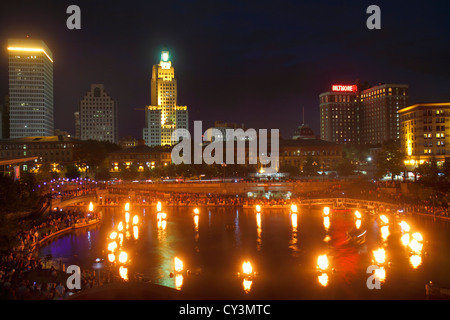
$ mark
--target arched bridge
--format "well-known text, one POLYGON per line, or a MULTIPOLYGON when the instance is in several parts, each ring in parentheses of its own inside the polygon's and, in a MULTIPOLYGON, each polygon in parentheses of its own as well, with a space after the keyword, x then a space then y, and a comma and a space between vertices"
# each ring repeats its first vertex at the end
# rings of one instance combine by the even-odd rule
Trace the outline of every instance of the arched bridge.
POLYGON ((55 208, 55 207, 62 208, 82 202, 96 202, 97 200, 97 195, 95 194, 85 194, 87 195, 78 196, 70 198, 64 199, 52 199, 52 207, 55 208))

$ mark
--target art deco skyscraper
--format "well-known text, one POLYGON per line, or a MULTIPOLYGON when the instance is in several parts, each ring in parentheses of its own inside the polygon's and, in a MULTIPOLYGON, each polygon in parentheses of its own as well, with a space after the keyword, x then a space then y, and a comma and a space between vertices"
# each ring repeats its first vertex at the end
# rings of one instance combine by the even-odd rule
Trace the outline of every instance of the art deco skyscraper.
POLYGON ((174 69, 170 60, 169 51, 162 51, 160 63, 152 67, 151 92, 151 105, 145 107, 145 120, 146 126, 143 130, 143 137, 147 145, 151 146, 162 145, 172 145, 176 143, 178 138, 172 139, 172 133, 179 128, 188 129, 188 115, 187 106, 177 106, 177 81, 174 74, 174 69))
POLYGON ((8 56, 9 88, 10 110, 9 109, 10 138, 18 138, 30 136, 51 136, 54 134, 53 83, 53 57, 52 53, 44 42, 40 40, 25 38, 27 39, 8 39, 8 56))
POLYGON ((75 113, 76 129, 81 140, 89 140, 108 141, 114 143, 118 143, 118 121, 117 112, 118 114, 117 103, 106 91, 103 84, 92 84, 90 89, 80 102, 79 113, 75 113))

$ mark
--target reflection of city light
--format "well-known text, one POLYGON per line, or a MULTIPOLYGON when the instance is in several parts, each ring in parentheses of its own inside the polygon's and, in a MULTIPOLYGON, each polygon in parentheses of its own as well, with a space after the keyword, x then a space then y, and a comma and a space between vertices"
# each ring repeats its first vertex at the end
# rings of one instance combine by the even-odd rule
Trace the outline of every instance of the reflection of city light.
POLYGON ((252 266, 250 262, 248 261, 247 261, 243 263, 242 268, 244 274, 246 275, 250 275, 252 272, 252 266))
POLYGON ((161 202, 158 202, 157 205, 157 212, 160 212, 162 210, 162 206, 161 202))
POLYGON ((379 217, 381 221, 385 224, 388 224, 389 222, 388 218, 384 215, 382 215, 379 217))
POLYGON ((361 215, 359 211, 355 211, 355 215, 357 219, 361 219, 362 216, 361 215))
POLYGON ((108 250, 113 252, 117 247, 117 243, 114 241, 108 244, 108 250))
POLYGON ((386 277, 386 269, 385 271, 384 267, 381 267, 377 269, 376 268, 374 274, 376 278, 377 278, 381 281, 384 281, 386 277))
POLYGON ((158 229, 160 229, 165 230, 166 228, 167 223, 166 220, 158 220, 157 225, 158 229))
POLYGON ((416 239, 414 239, 410 241, 409 246, 413 252, 417 253, 421 251, 423 247, 423 244, 419 243, 416 239))
POLYGON ((108 254, 108 261, 110 262, 114 262, 115 260, 115 255, 113 253, 109 253, 111 254, 108 254))
POLYGON ((407 246, 409 243, 410 237, 408 233, 404 234, 401 238, 401 242, 402 240, 403 245, 407 246))
POLYGON ((130 215, 129 212, 125 212, 125 221, 128 225, 130 219, 130 215))
POLYGON ((328 275, 326 274, 328 273, 322 273, 322 274, 318 276, 319 283, 323 286, 327 286, 329 279, 328 275))
POLYGON ((330 227, 330 220, 329 216, 325 216, 324 219, 324 226, 327 231, 330 227))
POLYGON ((423 237, 422 236, 419 232, 416 232, 412 234, 412 236, 415 240, 421 242, 419 241, 423 241, 423 237))
POLYGON ((119 269, 119 271, 120 277, 126 281, 128 280, 128 269, 122 266, 119 269))
POLYGON ((183 284, 183 275, 181 274, 177 274, 175 277, 175 287, 177 290, 181 290, 181 288, 183 284))
POLYGON ((390 233, 389 232, 389 226, 386 225, 386 226, 381 227, 381 235, 384 240, 386 240, 390 233))
POLYGON ((119 222, 118 227, 118 231, 122 231, 123 229, 123 223, 121 222, 119 222))
POLYGON ((136 214, 133 218, 133 222, 131 222, 135 225, 138 224, 139 219, 137 215, 136 214))
POLYGON ((422 259, 420 255, 411 255, 410 260, 411 265, 415 268, 416 268, 421 265, 422 261, 422 259))
POLYGON ((294 212, 291 216, 292 227, 295 229, 296 227, 297 229, 297 214, 295 213, 294 212))
POLYGON ((292 213, 297 213, 298 208, 297 207, 294 203, 293 205, 292 203, 291 208, 292 213))
POLYGON ((409 232, 410 230, 410 226, 404 221, 403 220, 400 224, 401 228, 403 232, 409 232))
POLYGON ((328 215, 330 212, 330 208, 328 207, 326 207, 323 209, 323 213, 326 215, 328 215))
POLYGON ((133 235, 135 240, 137 240, 139 236, 139 230, 137 226, 134 226, 133 229, 133 235))
POLYGON ((199 209, 197 208, 194 209, 194 214, 197 215, 199 214, 199 209))
POLYGON ((166 213, 162 212, 158 212, 157 217, 158 220, 162 220, 166 219, 167 215, 166 213))
POLYGON ((174 260, 174 268, 176 272, 181 272, 183 269, 183 263, 179 258, 175 257, 174 260))
POLYGON ((252 281, 247 279, 245 279, 243 280, 243 284, 244 292, 246 293, 250 292, 252 283, 252 281))
POLYGON ((125 205, 125 211, 129 211, 130 207, 130 204, 127 202, 125 205))
POLYGON ((361 225, 361 223, 362 223, 360 219, 359 219, 355 221, 356 228, 359 229, 361 225))
POLYGON ((199 225, 199 216, 197 215, 195 215, 194 218, 195 229, 197 230, 199 225))
POLYGON ((261 212, 261 206, 260 205, 256 205, 255 209, 256 207, 256 212, 261 212))
POLYGON ((261 214, 259 213, 256 214, 257 226, 259 228, 261 228, 261 214))
POLYGON ((110 239, 112 240, 116 239, 117 235, 117 231, 116 233, 115 231, 110 234, 110 239))
POLYGON ((321 255, 318 257, 317 264, 318 268, 321 270, 326 270, 328 267, 328 259, 326 255, 321 255))
POLYGON ((373 252, 373 256, 374 254, 375 261, 381 264, 385 262, 386 260, 386 254, 384 249, 381 248, 373 252))
POLYGON ((119 262, 122 263, 126 263, 128 259, 128 254, 126 252, 122 251, 121 253, 120 251, 119 258, 119 262))

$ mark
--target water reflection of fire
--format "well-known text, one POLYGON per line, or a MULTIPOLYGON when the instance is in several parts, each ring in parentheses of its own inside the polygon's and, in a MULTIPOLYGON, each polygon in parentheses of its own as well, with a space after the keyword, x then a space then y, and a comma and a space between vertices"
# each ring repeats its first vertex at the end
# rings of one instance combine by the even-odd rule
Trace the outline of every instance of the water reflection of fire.
POLYGON ((252 263, 251 265, 250 261, 244 261, 242 265, 243 283, 243 287, 244 291, 246 294, 250 292, 253 280, 252 280, 254 275, 252 263))

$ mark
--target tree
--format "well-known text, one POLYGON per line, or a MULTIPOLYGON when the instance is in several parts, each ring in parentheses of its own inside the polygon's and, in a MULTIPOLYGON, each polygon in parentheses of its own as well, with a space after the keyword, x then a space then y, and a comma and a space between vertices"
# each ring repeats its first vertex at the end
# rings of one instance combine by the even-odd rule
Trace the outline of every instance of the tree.
POLYGON ((392 180, 394 180, 394 176, 400 174, 406 170, 404 163, 405 155, 399 146, 395 141, 391 141, 382 145, 381 149, 378 153, 375 158, 375 162, 377 167, 377 173, 379 177, 383 177, 387 174, 392 174, 392 180))
POLYGON ((81 166, 87 166, 90 168, 86 172, 90 171, 91 172, 96 173, 98 167, 102 165, 108 156, 108 154, 112 152, 120 149, 120 146, 107 141, 85 140, 75 155, 76 162, 81 166))
POLYGON ((419 173, 422 177, 422 179, 433 184, 435 184, 438 180, 438 175, 439 171, 435 157, 432 157, 429 162, 426 162, 418 166, 418 171, 419 173))
POLYGON ((356 168, 356 166, 348 159, 342 159, 336 166, 336 172, 337 172, 339 176, 349 176, 353 174, 356 168))
POLYGON ((52 173, 51 175, 52 169, 52 168, 50 164, 46 162, 43 162, 39 167, 37 171, 37 175, 36 177, 38 181, 49 181, 51 178, 52 180, 52 173))
POLYGON ((308 176, 313 176, 318 174, 319 167, 318 165, 318 161, 313 158, 312 156, 308 156, 304 163, 303 168, 303 175, 308 176))
POLYGON ((298 166, 288 165, 284 165, 280 167, 279 172, 286 173, 288 173, 290 177, 299 176, 301 173, 300 168, 296 167, 298 166))
POLYGON ((107 167, 103 166, 99 166, 101 167, 98 167, 95 178, 97 180, 103 181, 107 181, 111 179, 111 175, 110 171, 107 167))
POLYGON ((71 164, 67 166, 66 169, 65 177, 69 179, 76 179, 80 177, 81 176, 81 172, 79 171, 78 167, 73 164, 71 164))
POLYGON ((369 155, 369 146, 365 145, 352 145, 347 144, 343 145, 343 153, 345 158, 349 160, 353 163, 362 162, 366 162, 369 155))
POLYGON ((444 179, 448 182, 450 182, 450 157, 446 157, 442 169, 444 175, 444 179))

